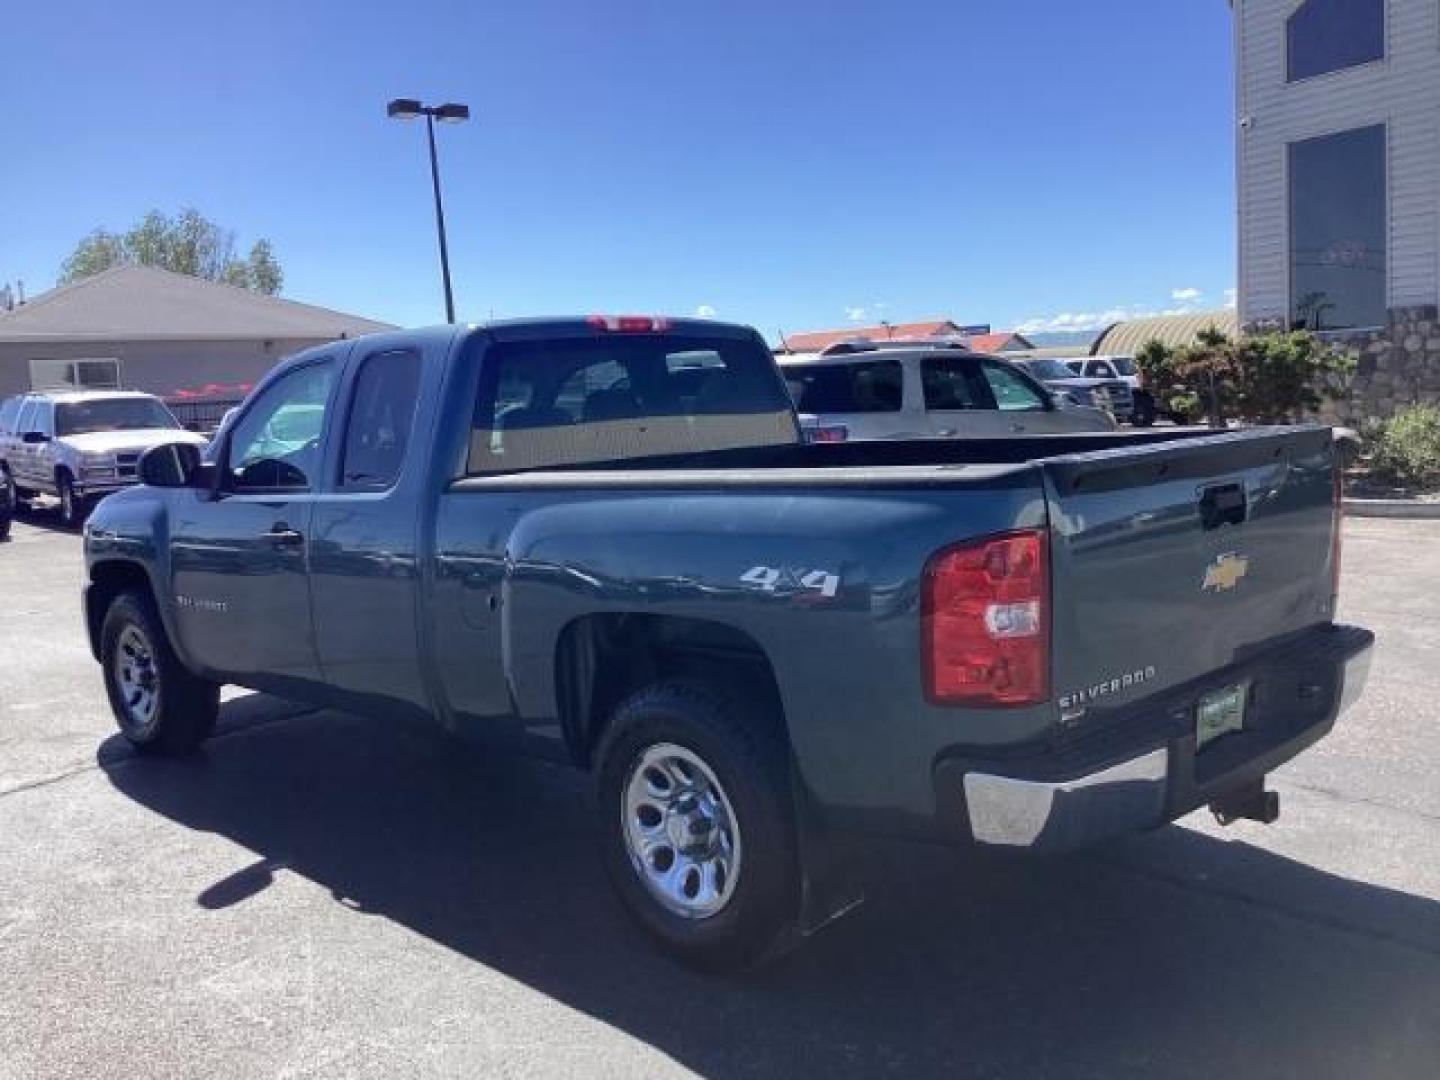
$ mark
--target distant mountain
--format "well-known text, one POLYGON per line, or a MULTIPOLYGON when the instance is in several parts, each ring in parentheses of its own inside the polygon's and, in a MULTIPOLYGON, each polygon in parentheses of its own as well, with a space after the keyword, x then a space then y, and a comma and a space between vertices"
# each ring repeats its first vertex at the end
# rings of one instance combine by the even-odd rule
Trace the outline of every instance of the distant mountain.
POLYGON ((1086 351, 1092 346, 1103 332, 1103 330, 1066 330, 1060 331, 1026 332, 1024 336, 1038 349, 1063 348, 1075 348, 1081 351, 1086 351))

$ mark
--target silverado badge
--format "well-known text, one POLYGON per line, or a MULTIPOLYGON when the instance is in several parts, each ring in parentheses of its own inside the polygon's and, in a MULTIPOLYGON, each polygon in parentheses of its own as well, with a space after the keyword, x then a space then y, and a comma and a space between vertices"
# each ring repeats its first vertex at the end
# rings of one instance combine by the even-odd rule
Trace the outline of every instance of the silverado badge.
POLYGON ((1217 556, 1206 569, 1202 585, 1202 591, 1223 592, 1233 590, 1248 573, 1249 561, 1247 556, 1232 552, 1217 556))

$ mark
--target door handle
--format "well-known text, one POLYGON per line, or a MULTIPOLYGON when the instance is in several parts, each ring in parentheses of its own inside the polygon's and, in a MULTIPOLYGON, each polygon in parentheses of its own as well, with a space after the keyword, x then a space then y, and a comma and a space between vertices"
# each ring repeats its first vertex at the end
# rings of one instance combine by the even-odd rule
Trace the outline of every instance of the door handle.
POLYGON ((1010 430, 1016 433, 1020 433, 1026 431, 1024 423, 1012 423, 1010 426, 1010 430))
POLYGON ((953 428, 946 429, 939 429, 938 434, 943 437, 952 437, 957 434, 957 430, 953 428))
POLYGON ((303 544, 304 538, 300 532, 291 528, 285 522, 279 522, 274 525, 265 536, 276 548, 295 547, 303 544))

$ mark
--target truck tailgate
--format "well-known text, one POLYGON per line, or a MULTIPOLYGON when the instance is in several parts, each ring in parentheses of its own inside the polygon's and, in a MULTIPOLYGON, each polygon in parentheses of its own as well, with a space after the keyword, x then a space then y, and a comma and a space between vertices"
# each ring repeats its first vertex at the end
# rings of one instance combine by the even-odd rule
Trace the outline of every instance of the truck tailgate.
POLYGON ((1107 711, 1218 670, 1254 654, 1267 643, 1331 618, 1333 613, 1334 452, 1329 428, 1264 428, 1181 442, 1064 456, 1041 461, 1051 519, 1053 602, 1053 688, 1063 719, 1089 723, 1107 711))

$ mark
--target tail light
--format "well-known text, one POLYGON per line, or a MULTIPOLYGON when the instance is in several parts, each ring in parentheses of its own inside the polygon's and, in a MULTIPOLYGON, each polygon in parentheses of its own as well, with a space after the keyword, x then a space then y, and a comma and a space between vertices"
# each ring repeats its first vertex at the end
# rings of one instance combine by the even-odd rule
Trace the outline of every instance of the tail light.
POLYGON ((636 333, 663 332, 669 328, 669 320, 662 317, 631 315, 610 316, 597 314, 589 317, 585 322, 594 329, 612 332, 636 333))
POLYGON ((1028 530, 994 536, 942 550, 930 559, 924 573, 922 601, 922 642, 927 699, 934 704, 1009 707, 1039 704, 1049 699, 1049 568, 1045 532, 1028 530))
POLYGON ((805 437, 809 443, 840 443, 848 441, 849 432, 847 426, 842 424, 830 424, 828 425, 813 425, 804 429, 805 437))

